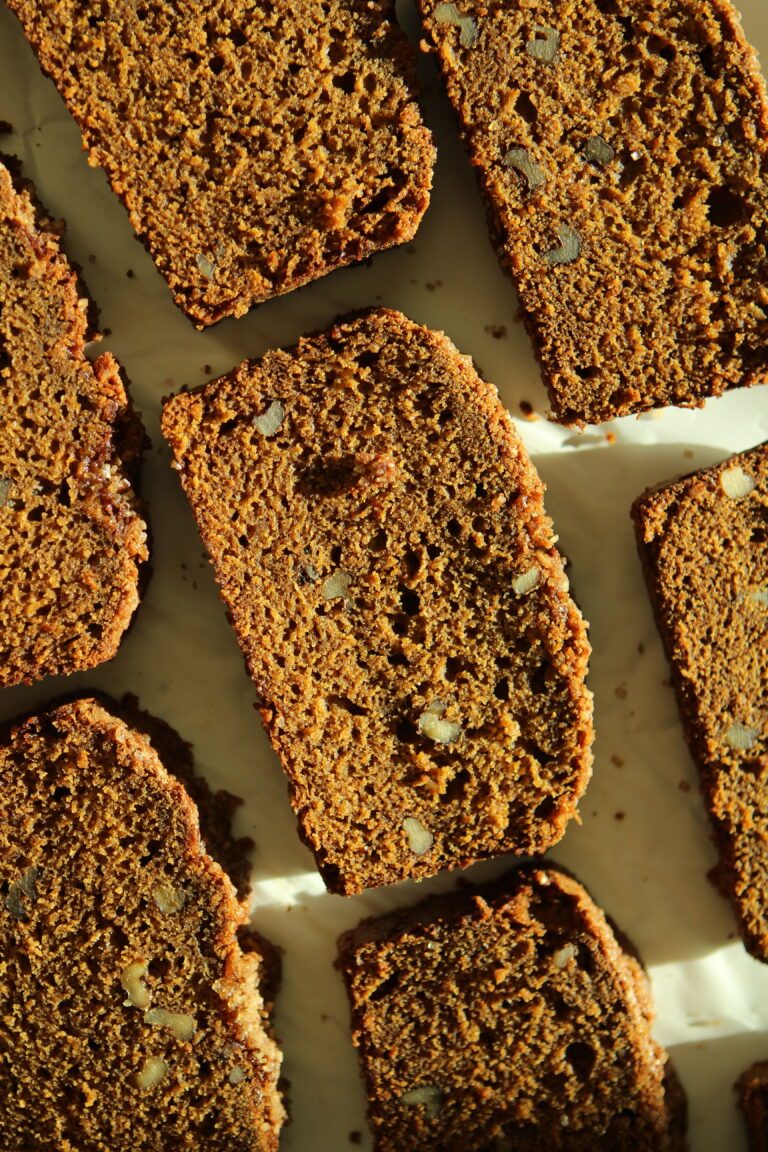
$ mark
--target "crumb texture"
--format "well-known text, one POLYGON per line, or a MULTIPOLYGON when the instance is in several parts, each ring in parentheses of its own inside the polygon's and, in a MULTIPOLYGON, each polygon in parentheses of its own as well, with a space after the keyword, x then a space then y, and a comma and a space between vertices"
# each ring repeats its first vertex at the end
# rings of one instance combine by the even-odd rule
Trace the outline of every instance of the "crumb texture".
POLYGON ((134 489, 144 437, 142 426, 129 401, 117 362, 107 353, 90 362, 84 346, 92 336, 88 316, 89 303, 81 294, 74 271, 62 253, 52 224, 33 203, 31 193, 0 159, 0 372, 3 433, 0 445, 0 686, 36 681, 46 675, 70 673, 95 666, 113 656, 139 602, 140 569, 147 559, 146 528, 134 489))
POLYGON ((754 52, 745 41, 737 13, 728 0, 602 0, 464 0, 456 5, 419 0, 428 39, 436 55, 486 202, 494 246, 517 287, 556 419, 566 423, 600 422, 624 414, 667 405, 696 406, 728 389, 768 379, 768 103, 754 52))
POLYGON ((258 953, 241 949, 236 933, 245 915, 223 870, 204 852, 195 807, 179 782, 167 774, 147 740, 92 700, 79 700, 30 719, 4 735, 0 753, 0 891, 0 1043, 2 1047, 0 1137, 3 1147, 33 1152, 170 1152, 203 1148, 225 1152, 276 1152, 283 1113, 276 1087, 280 1057, 266 1030, 256 977, 261 962, 258 953))
POLYGON ((583 1152, 681 1152, 685 1147, 685 1097, 663 1051, 652 1041, 650 987, 638 959, 623 949, 601 911, 577 882, 557 870, 527 867, 486 886, 467 888, 362 924, 339 940, 339 961, 349 996, 355 1040, 369 1097, 369 1116, 377 1152, 583 1152))
POLYGON ((163 412, 164 429, 257 690, 263 721, 288 775, 300 826, 330 889, 349 893, 505 852, 541 853, 561 836, 589 777, 592 697, 584 686, 589 651, 583 620, 571 600, 537 475, 496 394, 446 338, 387 310, 341 321, 329 332, 247 364, 203 389, 170 399, 163 412))
POLYGON ((657 621, 669 657, 683 725, 700 773, 705 802, 710 811, 721 858, 718 881, 733 903, 747 948, 758 958, 768 962, 768 915, 765 894, 768 889, 768 794, 764 785, 768 768, 768 664, 765 651, 768 632, 768 445, 763 445, 644 495, 632 507, 638 541, 657 621))
POLYGON ((750 1067, 740 1078, 736 1086, 739 1104, 743 1112, 748 1134, 750 1152, 768 1152, 768 1062, 759 1062, 750 1067))
POLYGON ((223 0, 203 5, 135 0, 114 4, 11 0, 24 31, 79 124, 92 163, 102 166, 180 306, 200 328, 228 315, 243 315, 251 306, 412 237, 429 202, 434 150, 416 102, 413 51, 396 23, 390 0, 297 0, 223 0))

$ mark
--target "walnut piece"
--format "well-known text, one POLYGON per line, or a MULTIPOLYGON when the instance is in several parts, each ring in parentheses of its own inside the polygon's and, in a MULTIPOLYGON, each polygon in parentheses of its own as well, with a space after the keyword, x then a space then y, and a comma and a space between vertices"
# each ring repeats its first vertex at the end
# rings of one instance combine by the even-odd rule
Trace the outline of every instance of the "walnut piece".
POLYGON ((259 433, 267 438, 275 435, 283 423, 285 416, 285 409, 283 404, 278 400, 272 400, 263 413, 253 419, 254 426, 259 433))
POLYGON ((756 487, 756 481, 750 476, 737 464, 720 473, 720 486, 728 497, 735 500, 743 498, 750 494, 756 487))
POLYGON ((468 48, 472 47, 477 39, 478 33, 477 23, 473 17, 462 14, 454 3, 439 3, 436 8, 434 13, 437 23, 449 24, 460 28, 460 43, 462 47, 468 48))
POLYGON ((329 600, 341 598, 347 601, 351 601, 352 597, 348 591, 352 580, 351 574, 341 571, 334 571, 324 582, 321 588, 321 594, 323 598, 329 600))
POLYGON ((567 943, 553 954, 553 962, 556 969, 564 969, 568 964, 577 954, 577 948, 575 944, 571 943, 567 943))
POLYGON ((121 984, 127 995, 127 999, 123 1002, 125 1006, 147 1009, 150 1003, 150 992, 141 981, 146 977, 148 969, 147 963, 143 961, 134 961, 124 968, 121 977, 121 984))
POLYGON ((504 165, 516 171, 526 179, 530 192, 546 184, 547 178, 541 166, 532 160, 529 151, 523 148, 512 148, 505 155, 503 161, 504 165))
POLYGON ((169 884, 163 884, 154 889, 153 893, 153 897, 157 906, 162 913, 166 915, 170 915, 178 913, 183 907, 186 899, 185 893, 181 890, 169 884))
POLYGON ((727 744, 736 751, 748 751, 754 746, 758 739, 759 733, 757 730, 744 725, 739 722, 734 722, 726 733, 725 738, 727 744))
POLYGON ((524 573, 513 578, 512 583, 512 588, 516 595, 525 595, 531 592, 538 585, 540 578, 540 570, 534 566, 529 569, 524 573))
POLYGON ((537 61, 543 63, 552 63, 556 59, 560 43, 560 33, 555 29, 537 24, 533 29, 533 35, 526 45, 526 52, 537 61))
POLYGON ((437 1117, 441 1111, 443 1094, 436 1086, 426 1085, 415 1088, 404 1093, 400 1098, 401 1103, 411 1106, 423 1105, 427 1116, 431 1118, 437 1117))
POLYGON ((5 906, 8 912, 17 920, 24 920, 29 918, 30 913, 26 904, 34 903, 38 897, 36 883, 39 876, 39 869, 35 866, 31 866, 23 874, 18 881, 12 882, 5 900, 5 906))
POLYGON ((423 856, 432 848, 434 837, 423 825, 419 820, 413 817, 406 817, 403 822, 403 827, 406 833, 411 851, 417 856, 423 856))
POLYGON ((171 1012, 161 1008, 152 1008, 144 1014, 144 1022, 151 1025, 166 1027, 173 1033, 176 1038, 182 1041, 190 1041, 196 1032, 197 1024, 195 1018, 188 1014, 171 1012))
POLYGON ((441 700, 435 700, 422 714, 419 718, 417 727, 419 732, 435 743, 448 744, 455 742, 462 733, 461 725, 455 722, 447 721, 442 719, 447 707, 441 700))
POLYGON ((143 1067, 137 1075, 137 1082, 139 1087, 143 1090, 148 1090, 157 1086, 165 1077, 168 1071, 168 1065, 164 1060, 158 1057, 148 1057, 145 1061, 143 1067))
POLYGON ((550 266, 569 264, 577 260, 581 254, 582 242, 579 233, 569 225, 559 225, 558 230, 558 235, 561 247, 549 251, 544 254, 544 260, 550 266))

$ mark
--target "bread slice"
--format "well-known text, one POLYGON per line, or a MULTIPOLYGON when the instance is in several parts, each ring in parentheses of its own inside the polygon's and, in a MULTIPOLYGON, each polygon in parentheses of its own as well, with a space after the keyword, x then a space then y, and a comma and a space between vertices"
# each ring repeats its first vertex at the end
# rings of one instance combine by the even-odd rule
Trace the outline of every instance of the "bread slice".
POLYGON ((664 405, 699 406, 709 395, 768 380, 768 101, 754 51, 746 43, 735 8, 726 0, 511 0, 499 5, 480 0, 419 0, 428 40, 437 56, 487 207, 493 241, 502 264, 514 280, 556 419, 565 423, 596 422, 664 405))
POLYGON ((640 553, 657 621, 669 660, 683 726, 699 770, 705 802, 711 815, 721 859, 717 880, 733 903, 746 947, 757 958, 768 962, 768 792, 764 783, 768 766, 768 666, 765 643, 768 620, 768 443, 644 494, 632 508, 640 553))
POLYGON ((759 1062, 750 1067, 740 1078, 736 1085, 736 1089, 748 1132, 750 1152, 768 1152, 768 1062, 759 1062))
POLYGON ((685 1096, 651 1034, 650 986, 638 959, 621 944, 602 913, 577 881, 554 868, 525 867, 485 886, 470 886, 362 924, 339 940, 339 961, 350 1000, 353 1030, 369 1098, 369 1116, 377 1152, 542 1152, 624 1152, 666 1152, 685 1148, 685 1096))
POLYGON ((496 394, 448 340, 392 311, 378 310, 340 321, 328 332, 241 366, 228 376, 165 403, 163 427, 257 690, 264 724, 287 773, 300 829, 330 890, 350 893, 506 852, 540 853, 560 838, 590 775, 591 697, 584 685, 589 650, 582 618, 570 598, 539 479, 496 394))
POLYGON ((2 386, 3 434, 0 440, 0 687, 90 668, 113 657, 138 604, 142 569, 147 559, 146 527, 135 487, 145 433, 132 407, 117 363, 108 352, 91 361, 85 354, 85 343, 94 337, 89 308, 74 271, 61 250, 53 224, 34 203, 30 190, 0 157, 0 382, 2 386))
POLYGON ((417 105, 413 51, 395 21, 393 0, 329 0, 320 7, 310 0, 285 0, 246 6, 227 0, 201 5, 158 0, 103 7, 63 0, 54 7, 45 0, 10 0, 25 33, 79 125, 91 164, 102 166, 181 309, 201 328, 227 316, 242 316, 254 304, 289 291, 320 276, 412 238, 429 201, 435 151, 417 105))
POLYGON ((31 718, 5 734, 0 750, 0 790, 5 814, 0 826, 0 866, 2 870, 0 1020, 3 1053, 0 1142, 4 1148, 162 1152, 184 1150, 275 1152, 283 1111, 276 1087, 280 1057, 265 1028, 256 976, 262 962, 258 952, 243 950, 236 934, 246 915, 225 873, 204 850, 196 809, 182 785, 166 771, 148 740, 93 699, 80 699, 31 718))

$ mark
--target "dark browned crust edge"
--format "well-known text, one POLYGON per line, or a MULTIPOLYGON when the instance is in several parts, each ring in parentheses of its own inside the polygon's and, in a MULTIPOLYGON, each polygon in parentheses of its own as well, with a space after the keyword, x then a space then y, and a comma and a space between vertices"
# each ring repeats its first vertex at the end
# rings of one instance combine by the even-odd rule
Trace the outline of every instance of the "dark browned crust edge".
POLYGON ((688 471, 671 480, 648 487, 632 504, 630 514, 634 526, 637 550, 656 626, 663 644, 684 736, 699 777, 700 793, 709 818, 710 834, 718 855, 718 862, 708 876, 718 892, 730 903, 736 919, 739 934, 747 952, 757 960, 768 963, 768 952, 760 937, 750 931, 744 921, 735 894, 734 878, 738 873, 732 844, 713 812, 714 768, 707 764, 696 731, 697 727, 690 683, 679 673, 674 660, 672 641, 661 612, 654 570, 652 564, 653 548, 643 541, 643 512, 646 502, 656 494, 701 474, 705 474, 748 452, 768 446, 767 440, 728 456, 712 467, 688 471))

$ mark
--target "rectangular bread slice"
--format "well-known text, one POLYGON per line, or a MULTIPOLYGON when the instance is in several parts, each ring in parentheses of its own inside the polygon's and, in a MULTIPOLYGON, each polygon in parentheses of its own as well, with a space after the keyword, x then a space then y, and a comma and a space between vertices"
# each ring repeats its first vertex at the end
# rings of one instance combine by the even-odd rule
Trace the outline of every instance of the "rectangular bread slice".
POLYGON ((582 886, 558 869, 526 867, 486 886, 470 886, 362 924, 339 940, 339 962, 350 999, 353 1029, 369 1100, 369 1116, 377 1152, 668 1152, 685 1148, 685 1098, 662 1050, 652 1041, 650 986, 638 959, 626 949, 582 886))
POLYGON ((60 245, 59 230, 35 202, 30 187, 17 176, 15 161, 0 157, 0 409, 3 429, 0 450, 0 687, 91 668, 113 657, 137 607, 148 560, 146 515, 135 491, 145 438, 141 421, 131 405, 121 368, 109 352, 89 360, 85 345, 96 338, 93 308, 60 245))
POLYGON ((591 697, 584 684, 589 650, 583 620, 571 600, 539 479, 497 395, 447 339, 392 311, 380 310, 339 321, 330 331, 242 365, 230 375, 165 403, 163 428, 259 696, 262 719, 288 776, 301 831, 330 890, 349 893, 507 852, 540 853, 560 838, 588 779, 591 760, 591 697))
POLYGON ((717 880, 733 904, 747 949, 760 960, 768 961, 768 648, 768 443, 644 494, 632 507, 639 549, 658 626, 667 652, 685 734, 700 771, 701 782, 721 858, 717 880))
POLYGON ((749 1152, 768 1152, 768 1062, 757 1062, 741 1075, 736 1087, 740 1107, 743 1113, 749 1140, 749 1152))
POLYGON ((242 4, 223 0, 204 5, 155 0, 108 4, 70 0, 10 0, 25 33, 79 125, 92 164, 101 166, 129 212, 131 223, 167 281, 177 305, 200 327, 247 312, 252 305, 289 291, 329 272, 411 239, 428 204, 435 151, 415 100, 414 52, 396 24, 392 0, 329 0, 321 5, 305 0, 242 4))
MULTIPOLYGON (((4 727, 0 737, 0 957, 0 1045, 8 1057, 0 1063, 0 1147, 16 1152, 49 1149, 59 1152, 276 1152, 284 1113, 277 1086, 281 1058, 270 1033, 258 978, 271 964, 268 947, 241 931, 247 914, 223 868, 207 853, 195 805, 174 772, 191 779, 188 749, 163 726, 149 722, 165 748, 181 748, 181 761, 169 758, 166 767, 145 735, 94 699, 81 698, 4 727)), ((219 817, 213 813, 214 851, 222 846, 219 817)))
POLYGON ((736 10, 728 0, 513 0, 501 4, 478 0, 419 0, 428 41, 437 55, 460 128, 486 202, 493 241, 502 264, 514 280, 557 421, 587 424, 664 405, 696 406, 729 388, 768 380, 768 101, 754 52, 745 41, 736 10))

